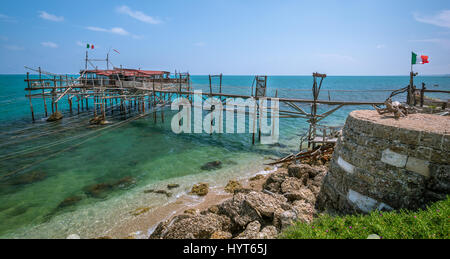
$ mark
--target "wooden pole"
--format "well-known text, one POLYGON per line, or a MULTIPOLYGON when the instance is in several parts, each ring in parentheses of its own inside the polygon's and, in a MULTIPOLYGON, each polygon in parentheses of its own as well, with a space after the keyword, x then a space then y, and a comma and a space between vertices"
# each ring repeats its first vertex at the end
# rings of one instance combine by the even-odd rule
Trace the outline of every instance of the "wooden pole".
POLYGON ((424 93, 426 89, 425 84, 426 83, 422 83, 422 87, 420 95, 420 107, 423 107, 424 103, 424 93))
POLYGON ((35 123, 34 112, 32 103, 31 92, 29 77, 29 72, 27 72, 27 82, 29 91, 29 95, 30 109, 33 123, 34 121, 35 123))

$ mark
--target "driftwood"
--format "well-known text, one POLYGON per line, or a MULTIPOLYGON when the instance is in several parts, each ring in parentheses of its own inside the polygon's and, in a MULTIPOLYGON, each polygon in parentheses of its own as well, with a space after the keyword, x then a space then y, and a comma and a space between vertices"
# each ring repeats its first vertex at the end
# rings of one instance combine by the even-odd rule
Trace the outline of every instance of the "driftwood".
POLYGON ((386 114, 389 113, 393 113, 395 119, 398 119, 402 117, 406 117, 408 114, 408 108, 404 105, 399 102, 395 101, 394 103, 389 97, 385 102, 384 105, 385 103, 386 108, 382 109, 375 106, 373 106, 377 111, 380 115, 386 114))
POLYGON ((322 160, 323 162, 327 162, 331 160, 331 156, 334 151, 335 144, 328 144, 327 145, 323 145, 309 151, 303 151, 296 154, 296 155, 292 154, 267 165, 276 165, 300 160, 303 163, 313 164, 317 161, 322 160))

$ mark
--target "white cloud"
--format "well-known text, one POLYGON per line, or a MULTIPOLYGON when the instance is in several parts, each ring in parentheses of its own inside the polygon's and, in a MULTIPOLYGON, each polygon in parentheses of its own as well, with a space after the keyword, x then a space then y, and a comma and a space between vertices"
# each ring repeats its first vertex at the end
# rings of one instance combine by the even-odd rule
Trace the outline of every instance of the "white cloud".
POLYGON ((12 51, 19 51, 24 50, 24 48, 20 46, 14 45, 5 45, 4 48, 5 48, 12 51))
POLYGON ((44 11, 40 11, 39 13, 40 13, 39 17, 45 20, 47 20, 55 22, 60 22, 64 21, 64 17, 62 16, 58 16, 51 14, 48 13, 44 11))
POLYGON ((55 43, 51 42, 42 42, 41 45, 45 47, 52 48, 56 48, 60 47, 55 43))
POLYGON ((81 42, 81 41, 77 41, 76 44, 78 46, 84 46, 86 45, 81 42))
POLYGON ((433 16, 423 16, 416 13, 413 14, 416 21, 442 27, 450 28, 450 10, 443 10, 433 16))
POLYGON ((435 43, 439 43, 443 41, 442 39, 434 38, 432 39, 424 39, 414 40, 410 40, 410 42, 420 42, 435 43))
POLYGON ((375 47, 378 49, 381 49, 386 48, 386 45, 384 44, 379 44, 375 47))
POLYGON ((149 16, 140 11, 136 11, 131 9, 127 6, 124 5, 124 6, 119 7, 115 10, 119 13, 127 15, 139 21, 151 24, 158 24, 162 23, 159 19, 149 16))
POLYGON ((9 16, 2 14, 0 14, 0 21, 12 23, 15 23, 16 21, 15 19, 9 16))
POLYGON ((128 32, 124 29, 119 27, 115 27, 110 29, 107 29, 99 27, 90 26, 85 28, 92 31, 101 32, 106 32, 120 35, 125 36, 131 34, 128 32))

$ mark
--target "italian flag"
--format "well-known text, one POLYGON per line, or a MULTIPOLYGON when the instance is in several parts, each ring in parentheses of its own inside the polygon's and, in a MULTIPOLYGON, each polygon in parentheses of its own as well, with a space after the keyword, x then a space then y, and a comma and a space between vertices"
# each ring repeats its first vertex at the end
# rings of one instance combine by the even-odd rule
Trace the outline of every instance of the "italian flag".
POLYGON ((94 49, 94 45, 92 44, 87 44, 87 49, 94 49))
POLYGON ((412 63, 411 63, 412 65, 419 64, 425 64, 429 63, 428 58, 430 57, 423 55, 421 55, 419 59, 418 56, 416 53, 412 52, 412 63))

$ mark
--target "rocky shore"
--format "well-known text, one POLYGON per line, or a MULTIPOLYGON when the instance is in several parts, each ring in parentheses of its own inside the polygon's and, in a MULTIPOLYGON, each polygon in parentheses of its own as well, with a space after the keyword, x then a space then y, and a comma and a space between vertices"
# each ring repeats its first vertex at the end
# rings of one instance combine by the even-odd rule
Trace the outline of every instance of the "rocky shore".
MULTIPOLYGON (((311 222, 316 213, 315 203, 320 192, 323 181, 328 169, 326 166, 312 166, 304 164, 291 164, 286 168, 282 168, 268 175, 258 175, 248 180, 248 185, 232 180, 224 189, 229 192, 233 192, 232 197, 220 203, 203 209, 193 208, 160 223, 149 237, 152 239, 274 239, 285 228, 297 221, 311 222)), ((199 186, 206 187, 200 184, 194 186, 193 192, 197 191, 199 186)))

